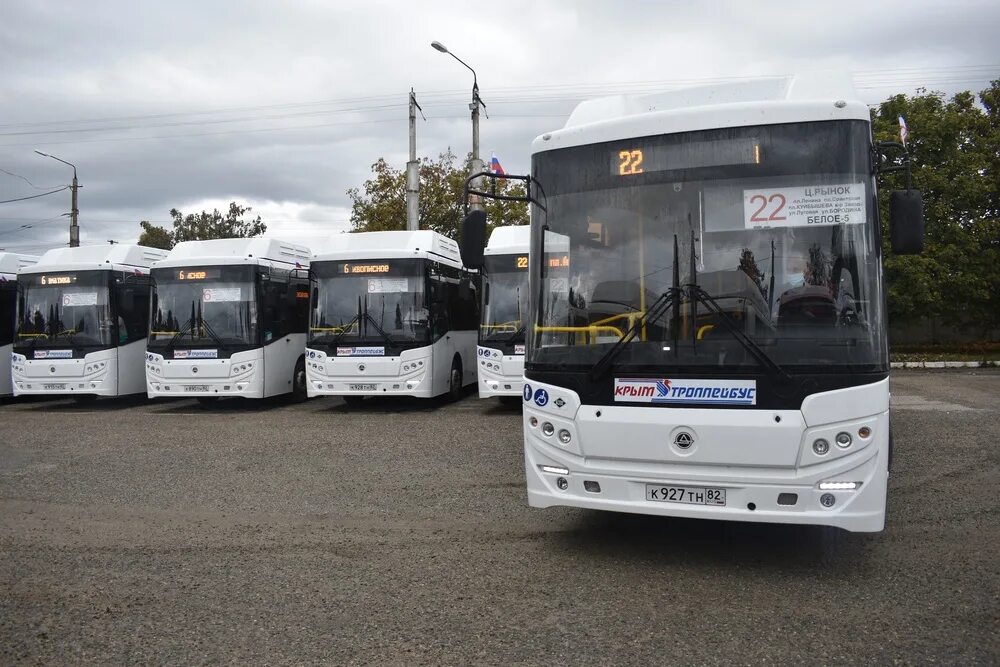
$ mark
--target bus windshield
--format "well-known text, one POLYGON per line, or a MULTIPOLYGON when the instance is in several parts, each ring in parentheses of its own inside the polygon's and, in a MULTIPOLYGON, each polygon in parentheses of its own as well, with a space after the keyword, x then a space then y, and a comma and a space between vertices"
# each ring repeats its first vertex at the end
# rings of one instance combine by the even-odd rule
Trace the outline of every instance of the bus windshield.
POLYGON ((506 347, 510 346, 523 347, 525 340, 528 293, 528 253, 524 252, 519 254, 501 255, 489 255, 485 257, 485 270, 487 287, 484 291, 483 322, 480 326, 480 342, 484 344, 496 344, 506 347))
POLYGON ((151 271, 157 292, 153 303, 148 348, 154 350, 170 347, 200 347, 223 348, 257 345, 257 309, 253 266, 215 266, 209 267, 158 268, 151 271))
POLYGON ((429 314, 425 299, 425 261, 421 259, 379 259, 374 260, 314 262, 311 268, 317 283, 311 318, 308 341, 313 345, 363 344, 390 346, 429 342, 429 314))
POLYGON ((532 242, 553 260, 532 268, 532 363, 540 367, 591 367, 632 328, 636 333, 614 358, 614 368, 633 370, 678 367, 760 369, 760 357, 748 349, 755 346, 782 368, 804 370, 883 369, 887 362, 875 197, 870 164, 870 131, 864 121, 831 121, 705 131, 632 139, 535 154, 532 172, 547 193, 547 211, 531 212, 546 225, 534 227, 532 242))
POLYGON ((120 325, 124 332, 124 322, 115 322, 110 299, 110 271, 95 270, 91 271, 57 272, 49 274, 23 274, 18 277, 19 291, 16 334, 14 344, 16 350, 55 348, 89 348, 110 347, 116 344, 116 332, 120 325))

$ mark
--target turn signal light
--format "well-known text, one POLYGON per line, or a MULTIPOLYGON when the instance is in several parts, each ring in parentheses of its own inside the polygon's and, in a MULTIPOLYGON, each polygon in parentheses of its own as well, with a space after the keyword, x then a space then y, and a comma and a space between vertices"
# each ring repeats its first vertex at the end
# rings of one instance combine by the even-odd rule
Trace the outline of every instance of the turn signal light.
POLYGON ((568 475, 569 473, 568 469, 562 467, 546 465, 540 465, 539 467, 543 472, 560 475, 568 475))
POLYGON ((820 490, 855 490, 860 486, 860 482, 844 482, 835 481, 831 482, 822 482, 818 485, 820 490))

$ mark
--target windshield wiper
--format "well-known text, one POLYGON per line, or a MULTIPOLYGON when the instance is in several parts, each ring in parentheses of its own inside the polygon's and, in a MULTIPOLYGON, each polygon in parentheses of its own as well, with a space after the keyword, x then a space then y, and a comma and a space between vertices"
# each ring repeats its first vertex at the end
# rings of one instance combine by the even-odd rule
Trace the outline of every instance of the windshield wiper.
POLYGON ((383 338, 387 345, 392 346, 394 343, 392 337, 386 332, 382 328, 366 310, 364 313, 364 317, 375 329, 378 334, 383 338))
POLYGON ((680 288, 671 287, 660 295, 641 316, 635 319, 632 325, 612 347, 595 363, 590 372, 590 380, 594 381, 601 377, 613 361, 624 349, 626 345, 632 341, 637 333, 649 322, 654 322, 671 310, 680 297, 680 288))
POLYGON ((220 349, 226 350, 226 345, 223 341, 222 338, 217 335, 209 323, 203 319, 201 319, 201 325, 204 329, 207 334, 216 342, 220 349))
POLYGON ((790 382, 791 377, 758 343, 748 336, 718 303, 714 297, 697 284, 687 285, 687 292, 692 302, 699 302, 704 305, 716 315, 719 321, 754 358, 772 374, 790 382))
MULTIPOLYGON (((359 316, 355 315, 351 320, 341 327, 341 331, 334 335, 331 344, 335 345, 345 336, 350 332, 354 324, 358 323, 359 316)), ((359 334, 360 332, 360 326, 359 328, 359 334)))
POLYGON ((176 343, 184 334, 186 330, 193 325, 194 318, 192 317, 187 320, 170 339, 165 346, 165 349, 172 350, 176 343))

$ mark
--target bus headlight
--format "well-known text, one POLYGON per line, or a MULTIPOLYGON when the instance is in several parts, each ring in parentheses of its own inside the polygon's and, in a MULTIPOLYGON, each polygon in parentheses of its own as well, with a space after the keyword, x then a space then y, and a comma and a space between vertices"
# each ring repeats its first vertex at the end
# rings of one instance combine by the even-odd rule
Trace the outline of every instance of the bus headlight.
POLYGON ((841 432, 836 435, 836 442, 838 446, 842 448, 846 448, 850 446, 852 442, 852 438, 849 432, 841 432))
POLYGON ((830 446, 828 441, 822 438, 819 438, 814 441, 812 446, 813 450, 817 455, 821 456, 825 455, 829 452, 830 446))
POLYGON ((561 443, 566 444, 570 443, 572 438, 571 433, 566 429, 561 429, 558 434, 558 437, 561 443))
POLYGON ((542 431, 545 436, 549 436, 553 435, 555 429, 552 423, 548 422, 544 422, 542 425, 542 431))

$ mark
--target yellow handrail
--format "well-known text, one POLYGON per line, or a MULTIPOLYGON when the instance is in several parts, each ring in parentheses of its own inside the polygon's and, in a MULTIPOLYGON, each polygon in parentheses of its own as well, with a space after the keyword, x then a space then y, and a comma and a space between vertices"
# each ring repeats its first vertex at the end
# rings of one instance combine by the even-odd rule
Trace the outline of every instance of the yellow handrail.
POLYGON ((488 331, 495 330, 499 330, 504 332, 508 331, 512 333, 517 331, 520 327, 520 321, 507 321, 509 322, 494 324, 481 324, 480 329, 488 331))
POLYGON ((535 331, 539 333, 585 333, 588 337, 588 344, 596 340, 597 336, 602 332, 613 332, 619 339, 623 337, 624 333, 616 327, 608 326, 600 326, 594 325, 569 327, 555 326, 540 326, 536 325, 535 331))

